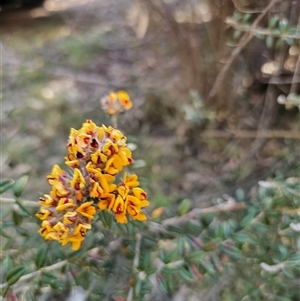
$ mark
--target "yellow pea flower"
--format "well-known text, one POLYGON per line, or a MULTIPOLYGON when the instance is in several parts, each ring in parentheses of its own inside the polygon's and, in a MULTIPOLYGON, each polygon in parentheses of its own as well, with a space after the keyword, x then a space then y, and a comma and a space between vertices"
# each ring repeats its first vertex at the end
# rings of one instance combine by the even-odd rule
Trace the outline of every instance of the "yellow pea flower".
POLYGON ((95 214, 96 214, 96 210, 94 206, 93 205, 93 201, 88 201, 90 202, 86 202, 79 206, 76 210, 77 212, 86 217, 89 219, 93 219, 95 214))

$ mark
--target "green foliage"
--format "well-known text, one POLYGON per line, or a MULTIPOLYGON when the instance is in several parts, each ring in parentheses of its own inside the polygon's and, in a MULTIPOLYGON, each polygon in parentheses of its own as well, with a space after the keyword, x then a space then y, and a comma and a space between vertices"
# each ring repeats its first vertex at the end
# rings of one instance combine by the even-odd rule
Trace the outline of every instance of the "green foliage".
MULTIPOLYGON (((2 226, 7 234, 6 242, 3 246, 1 267, 2 275, 2 295, 7 294, 10 290, 18 292, 19 284, 25 285, 29 281, 30 285, 25 294, 28 301, 40 294, 42 288, 48 287, 57 292, 63 291, 69 286, 77 285, 90 292, 91 300, 114 294, 112 288, 118 288, 119 296, 133 295, 134 300, 145 300, 144 296, 150 296, 153 290, 161 290, 171 297, 182 283, 192 285, 200 280, 204 282, 208 279, 217 281, 221 275, 227 275, 231 283, 223 293, 226 300, 264 300, 269 295, 274 300, 291 300, 296 297, 298 292, 296 280, 299 276, 300 261, 299 252, 299 229, 300 219, 298 213, 300 202, 300 183, 298 178, 289 178, 285 180, 260 181, 257 194, 250 199, 245 209, 235 212, 219 211, 190 216, 190 202, 186 200, 178 206, 178 215, 169 226, 166 219, 161 224, 134 222, 116 228, 109 215, 101 217, 88 235, 84 244, 79 251, 71 251, 55 242, 42 242, 40 236, 29 234, 33 229, 27 229, 29 217, 21 207, 12 210, 5 215, 2 226), (153 287, 152 277, 157 279, 159 286, 153 287)), ((240 198, 248 200, 246 196, 239 190, 240 198)))
MULTIPOLYGON (((297 28, 297 24, 289 24, 289 21, 285 18, 280 17, 276 14, 270 16, 268 22, 267 27, 264 28, 260 26, 258 26, 252 29, 255 36, 260 39, 264 39, 266 44, 268 48, 274 48, 279 49, 286 43, 291 46, 296 44, 300 37, 299 32, 297 28)), ((242 32, 248 32, 254 20, 250 13, 244 13, 237 11, 232 15, 232 17, 227 19, 227 23, 234 28, 233 35, 233 40, 238 40, 242 37, 242 32)))
POLYGON ((0 184, 0 194, 4 193, 6 191, 11 187, 13 186, 15 182, 13 181, 15 180, 9 179, 1 179, 0 184))

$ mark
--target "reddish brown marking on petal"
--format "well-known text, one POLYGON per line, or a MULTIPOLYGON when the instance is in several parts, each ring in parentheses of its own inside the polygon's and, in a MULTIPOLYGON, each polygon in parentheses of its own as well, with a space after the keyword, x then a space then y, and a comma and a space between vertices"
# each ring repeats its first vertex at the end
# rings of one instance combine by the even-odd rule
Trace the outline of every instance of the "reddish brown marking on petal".
POLYGON ((77 152, 76 156, 78 159, 82 159, 84 156, 82 153, 78 152, 77 152))
POLYGON ((121 205, 120 203, 117 207, 116 213, 118 214, 122 213, 121 206, 121 205))
POLYGON ((110 153, 111 151, 111 156, 115 154, 115 150, 113 146, 112 145, 109 147, 110 153))
POLYGON ((41 232, 42 235, 46 230, 46 228, 44 228, 41 232))
POLYGON ((127 159, 130 164, 132 163, 132 159, 130 158, 127 159))
POLYGON ((145 192, 143 193, 140 194, 145 198, 147 197, 147 195, 145 192))
POLYGON ((68 217, 68 219, 70 222, 74 222, 76 220, 76 216, 72 217, 68 217))
POLYGON ((75 191, 76 190, 80 190, 80 183, 78 182, 76 182, 74 186, 75 191))
POLYGON ((86 137, 82 140, 87 144, 89 142, 90 138, 88 137, 86 137))
POLYGON ((137 212, 134 207, 131 207, 131 209, 136 213, 132 216, 136 216, 137 214, 137 212))
POLYGON ((83 230, 80 230, 80 233, 83 238, 86 234, 83 230))
POLYGON ((97 141, 95 140, 97 139, 93 139, 91 143, 91 147, 96 148, 98 148, 99 145, 97 141))

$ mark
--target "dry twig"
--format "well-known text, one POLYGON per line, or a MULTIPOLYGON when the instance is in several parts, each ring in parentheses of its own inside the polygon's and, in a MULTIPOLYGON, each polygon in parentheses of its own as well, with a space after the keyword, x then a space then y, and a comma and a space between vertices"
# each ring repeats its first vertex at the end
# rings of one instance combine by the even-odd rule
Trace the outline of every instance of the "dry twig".
POLYGON ((167 219, 162 222, 163 227, 165 228, 171 225, 178 225, 182 223, 182 222, 186 222, 192 219, 198 218, 200 215, 205 214, 222 212, 227 211, 234 211, 241 210, 246 208, 246 204, 242 202, 236 203, 238 202, 227 202, 219 205, 213 206, 206 208, 196 208, 192 210, 186 214, 181 216, 178 216, 167 219))

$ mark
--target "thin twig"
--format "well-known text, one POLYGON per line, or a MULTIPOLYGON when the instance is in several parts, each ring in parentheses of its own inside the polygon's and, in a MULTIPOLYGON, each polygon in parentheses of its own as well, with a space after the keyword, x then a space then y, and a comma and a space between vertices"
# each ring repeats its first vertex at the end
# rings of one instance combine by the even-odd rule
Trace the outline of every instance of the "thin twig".
MULTIPOLYGON (((0 202, 1 204, 5 204, 12 205, 17 204, 15 199, 12 198, 0 197, 0 202)), ((41 205, 36 201, 26 200, 22 200, 22 203, 27 206, 30 207, 40 207, 41 205)))
POLYGON ((213 86, 210 92, 210 96, 213 97, 218 91, 222 83, 227 72, 238 55, 246 45, 250 42, 254 35, 255 31, 254 31, 256 28, 258 24, 262 19, 275 3, 279 1, 280 0, 274 0, 269 3, 269 4, 256 19, 250 27, 248 32, 246 32, 235 49, 233 51, 230 57, 219 73, 213 86))
MULTIPOLYGON (((65 266, 68 262, 67 260, 63 260, 50 266, 45 267, 38 270, 22 276, 14 285, 15 286, 20 284, 21 282, 26 281, 37 276, 44 271, 51 271, 56 270, 65 266)), ((4 284, 0 284, 0 289, 3 289, 7 287, 9 285, 6 283, 2 283, 4 284)))
POLYGON ((203 214, 216 213, 227 211, 234 211, 241 210, 246 208, 246 204, 242 202, 228 202, 217 205, 205 208, 196 208, 192 210, 186 214, 181 216, 178 216, 167 219, 162 222, 163 227, 165 228, 171 225, 178 225, 189 220, 197 218, 201 215, 203 214))

